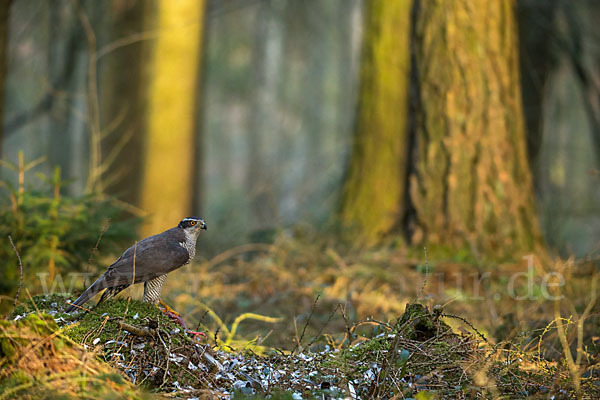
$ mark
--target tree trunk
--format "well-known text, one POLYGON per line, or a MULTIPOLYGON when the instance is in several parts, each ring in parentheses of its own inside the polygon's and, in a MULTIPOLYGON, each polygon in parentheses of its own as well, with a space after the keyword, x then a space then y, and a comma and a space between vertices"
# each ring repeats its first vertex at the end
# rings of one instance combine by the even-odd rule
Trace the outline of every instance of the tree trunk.
POLYGON ((277 164, 277 157, 278 141, 282 139, 278 133, 279 125, 279 107, 277 95, 280 88, 281 75, 283 62, 283 50, 282 45, 285 34, 283 30, 282 17, 286 4, 275 1, 263 1, 259 6, 256 30, 253 66, 253 104, 250 119, 250 128, 248 134, 248 151, 247 188, 253 218, 250 223, 255 232, 268 231, 280 225, 279 201, 280 183, 275 172, 270 166, 277 164))
POLYGON ((176 1, 162 0, 157 3, 156 17, 158 21, 152 26, 161 32, 155 40, 150 59, 147 99, 147 131, 143 153, 142 170, 142 183, 140 193, 141 208, 150 213, 149 221, 143 228, 143 234, 152 234, 173 226, 191 212, 194 187, 194 179, 195 117, 198 78, 200 62, 205 1, 183 0, 176 1))
POLYGON ((0 3, 0 157, 2 154, 3 126, 4 87, 4 82, 6 78, 8 37, 9 27, 9 17, 12 0, 6 0, 0 3))
POLYGON ((410 194, 415 213, 417 228, 412 237, 413 241, 457 247, 468 246, 474 251, 506 256, 531 249, 539 238, 530 173, 527 156, 520 87, 516 21, 511 0, 470 2, 464 1, 429 0, 416 2, 414 16, 415 70, 419 94, 416 105, 414 173, 410 176, 410 194))
POLYGON ((548 38, 556 36, 556 29, 555 16, 562 2, 542 0, 516 0, 519 34, 519 57, 524 115, 527 134, 527 147, 530 165, 534 171, 542 143, 544 96, 546 92, 546 82, 551 73, 557 67, 556 44, 548 38))
POLYGON ((406 162, 409 72, 410 60, 410 0, 374 0, 366 4, 366 17, 361 72, 361 85, 354 143, 342 198, 340 218, 343 225, 357 235, 357 242, 364 244, 374 244, 397 224, 401 216, 405 193, 406 162))
POLYGON ((152 45, 153 38, 144 37, 144 20, 154 9, 143 0, 124 2, 112 2, 107 11, 111 14, 109 34, 110 34, 108 51, 100 55, 99 63, 102 68, 100 78, 102 90, 101 126, 104 127, 105 137, 102 148, 102 163, 106 165, 106 173, 103 182, 107 192, 115 194, 122 200, 130 204, 139 204, 142 163, 142 149, 145 130, 145 116, 144 87, 146 75, 144 50, 152 45))

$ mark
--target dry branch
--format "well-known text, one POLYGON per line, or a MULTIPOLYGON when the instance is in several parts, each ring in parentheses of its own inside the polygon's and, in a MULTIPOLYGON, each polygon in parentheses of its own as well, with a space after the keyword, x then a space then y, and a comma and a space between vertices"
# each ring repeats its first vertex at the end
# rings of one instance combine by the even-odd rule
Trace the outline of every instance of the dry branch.
POLYGON ((141 337, 152 337, 154 334, 151 330, 144 328, 137 327, 133 325, 126 323, 122 321, 118 321, 117 323, 120 328, 134 335, 141 337))
POLYGON ((22 261, 19 253, 12 239, 11 235, 8 235, 9 240, 12 247, 17 257, 19 266, 20 274, 19 284, 18 286, 17 293, 16 293, 13 305, 13 312, 16 307, 22 285, 23 279, 23 270, 22 261))

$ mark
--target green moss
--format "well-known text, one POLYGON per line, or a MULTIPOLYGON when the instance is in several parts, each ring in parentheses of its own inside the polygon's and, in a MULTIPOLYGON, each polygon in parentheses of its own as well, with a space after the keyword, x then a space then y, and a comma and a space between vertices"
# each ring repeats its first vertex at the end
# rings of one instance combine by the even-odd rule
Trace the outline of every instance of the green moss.
MULTIPOLYGON (((76 342, 81 343, 90 344, 98 337, 101 343, 111 340, 115 340, 118 336, 123 334, 122 330, 116 322, 116 318, 126 323, 136 326, 144 326, 149 323, 155 323, 162 328, 168 331, 181 327, 175 324, 166 316, 161 312, 159 308, 153 305, 134 300, 122 299, 112 299, 98 305, 92 311, 83 313, 75 324, 65 329, 65 334, 76 342)), ((174 336, 173 339, 176 343, 182 342, 182 339, 174 336)))
POLYGON ((72 314, 65 313, 65 310, 68 306, 67 300, 73 300, 73 296, 69 294, 59 293, 55 294, 47 295, 37 295, 18 304, 11 315, 12 319, 16 316, 39 311, 47 313, 52 315, 56 318, 62 318, 68 321, 72 321, 77 317, 72 314))
POLYGON ((379 352, 389 350, 390 346, 389 338, 385 337, 375 338, 364 342, 344 350, 342 353, 342 355, 345 359, 354 361, 363 360, 367 358, 372 357, 379 352))
MULTIPOLYGON (((466 244, 457 243, 452 245, 445 244, 427 243, 427 254, 430 261, 430 273, 434 267, 434 260, 451 261, 468 264, 472 264, 476 265, 479 261, 477 257, 473 252, 471 247, 466 244)), ((412 257, 418 259, 422 259, 424 255, 423 246, 409 246, 407 249, 407 257, 412 257)), ((424 270, 420 272, 425 272, 424 270)))
POLYGON ((404 337, 413 340, 424 341, 451 331, 451 328, 446 323, 439 319, 436 315, 431 313, 427 308, 420 304, 407 304, 405 313, 403 315, 398 321, 397 328, 404 337))

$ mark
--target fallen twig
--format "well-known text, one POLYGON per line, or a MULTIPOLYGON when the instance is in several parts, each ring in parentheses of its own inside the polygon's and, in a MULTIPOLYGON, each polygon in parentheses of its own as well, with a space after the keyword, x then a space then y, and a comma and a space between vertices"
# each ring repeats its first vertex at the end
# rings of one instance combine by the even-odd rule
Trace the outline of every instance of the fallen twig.
POLYGON ((144 328, 137 327, 133 325, 126 323, 122 321, 118 321, 117 323, 120 328, 130 333, 140 337, 149 337, 153 336, 153 332, 148 329, 144 328))

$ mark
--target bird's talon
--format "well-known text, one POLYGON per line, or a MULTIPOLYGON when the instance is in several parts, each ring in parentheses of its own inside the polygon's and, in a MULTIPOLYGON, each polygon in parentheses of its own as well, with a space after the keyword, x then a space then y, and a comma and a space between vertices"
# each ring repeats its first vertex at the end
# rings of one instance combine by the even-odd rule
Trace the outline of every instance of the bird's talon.
POLYGON ((178 314, 174 314, 167 311, 167 312, 164 313, 171 318, 172 322, 179 324, 183 329, 186 329, 186 325, 183 319, 178 314))
POLYGON ((163 312, 166 314, 171 314, 179 317, 180 315, 179 313, 165 303, 161 300, 159 302, 160 305, 164 307, 164 308, 163 312))

